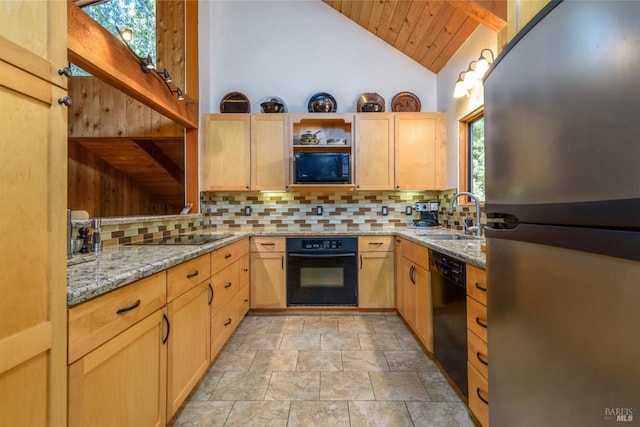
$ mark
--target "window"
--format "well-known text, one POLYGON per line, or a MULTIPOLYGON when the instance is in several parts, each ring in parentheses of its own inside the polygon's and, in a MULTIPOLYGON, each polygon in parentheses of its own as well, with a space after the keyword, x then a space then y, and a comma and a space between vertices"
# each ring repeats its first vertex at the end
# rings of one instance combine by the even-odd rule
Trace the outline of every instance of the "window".
POLYGON ((485 201, 485 184, 484 139, 484 122, 483 107, 462 118, 460 122, 460 162, 459 191, 468 191, 478 196, 479 200, 485 201))

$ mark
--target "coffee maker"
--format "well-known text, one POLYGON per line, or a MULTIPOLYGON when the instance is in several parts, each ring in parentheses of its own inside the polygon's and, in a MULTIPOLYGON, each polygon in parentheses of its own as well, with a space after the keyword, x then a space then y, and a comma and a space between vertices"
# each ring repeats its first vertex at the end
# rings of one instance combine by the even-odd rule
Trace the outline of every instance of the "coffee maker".
POLYGON ((438 220, 438 214, 439 202, 435 201, 429 201, 425 202, 416 202, 415 209, 417 218, 413 220, 414 227, 434 227, 439 225, 438 220))

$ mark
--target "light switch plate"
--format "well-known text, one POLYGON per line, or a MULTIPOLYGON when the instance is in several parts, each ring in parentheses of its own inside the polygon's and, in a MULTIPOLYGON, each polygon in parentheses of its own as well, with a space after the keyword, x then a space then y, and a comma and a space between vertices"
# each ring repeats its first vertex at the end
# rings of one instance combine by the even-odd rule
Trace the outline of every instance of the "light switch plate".
POLYGON ((412 210, 413 210, 411 206, 406 206, 405 210, 405 214, 408 215, 412 215, 412 210))
POLYGON ((381 214, 384 216, 387 216, 388 214, 388 206, 382 206, 381 210, 381 214))
POLYGON ((316 208, 316 214, 320 216, 324 215, 323 214, 323 207, 320 205, 319 204, 316 208))

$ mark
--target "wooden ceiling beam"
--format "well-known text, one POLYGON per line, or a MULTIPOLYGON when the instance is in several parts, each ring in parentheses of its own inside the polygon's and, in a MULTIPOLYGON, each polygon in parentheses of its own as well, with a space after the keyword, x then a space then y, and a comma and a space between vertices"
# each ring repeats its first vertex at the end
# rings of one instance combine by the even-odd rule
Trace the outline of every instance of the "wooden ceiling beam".
POLYGON ((183 101, 178 101, 175 95, 171 94, 162 80, 154 73, 143 73, 140 64, 127 47, 77 6, 69 0, 67 9, 68 56, 70 61, 107 83, 188 129, 194 129, 198 127, 198 103, 191 98, 185 92, 183 101))
POLYGON ((449 4, 464 12, 472 18, 496 32, 500 32, 507 25, 506 0, 447 0, 449 4))

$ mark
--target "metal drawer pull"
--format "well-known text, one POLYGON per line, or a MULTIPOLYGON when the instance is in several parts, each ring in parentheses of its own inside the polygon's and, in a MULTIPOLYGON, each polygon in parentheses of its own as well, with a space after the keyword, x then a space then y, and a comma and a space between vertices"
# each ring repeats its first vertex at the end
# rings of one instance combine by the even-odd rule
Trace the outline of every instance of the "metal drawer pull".
POLYGON ((487 288, 485 287, 480 286, 480 283, 479 282, 475 282, 475 287, 480 290, 483 291, 487 292, 487 288))
POLYGON ((488 361, 486 360, 486 356, 482 355, 480 352, 476 352, 476 356, 478 361, 483 364, 483 365, 488 366, 488 361))
POLYGON ((231 257, 232 255, 233 254, 228 254, 223 257, 226 259, 227 259, 231 257))
POLYGON ((485 320, 484 322, 479 318, 477 316, 475 320, 478 325, 484 328, 487 328, 487 324, 485 320))
POLYGON ((383 245, 383 242, 369 242, 369 245, 376 246, 383 245))
POLYGON ((275 243, 259 243, 263 246, 275 246, 275 243))
POLYGON ((480 388, 477 387, 476 390, 477 395, 479 399, 483 402, 488 405, 489 403, 488 399, 483 398, 481 394, 480 393, 480 388))
POLYGON ((132 310, 136 308, 141 304, 141 300, 139 298, 135 303, 128 307, 118 309, 116 312, 116 314, 121 314, 132 310))
POLYGON ((224 324, 225 327, 231 324, 232 323, 232 319, 230 317, 224 324))
POLYGON ((210 282, 208 285, 208 287, 210 291, 210 297, 208 303, 208 305, 211 305, 212 302, 214 297, 214 290, 210 282))
POLYGON ((185 276, 189 279, 195 277, 199 274, 199 272, 197 269, 194 273, 188 274, 185 276))
POLYGON ((360 270, 362 270, 363 266, 363 258, 361 254, 360 256, 360 270))
POLYGON ((162 343, 162 344, 166 344, 166 343, 168 340, 170 332, 170 323, 168 318, 166 314, 164 312, 163 314, 163 318, 166 323, 167 327, 167 332, 165 337, 163 338, 162 343))
POLYGON ((231 287, 232 285, 232 283, 231 282, 227 283, 224 287, 225 289, 231 287))

